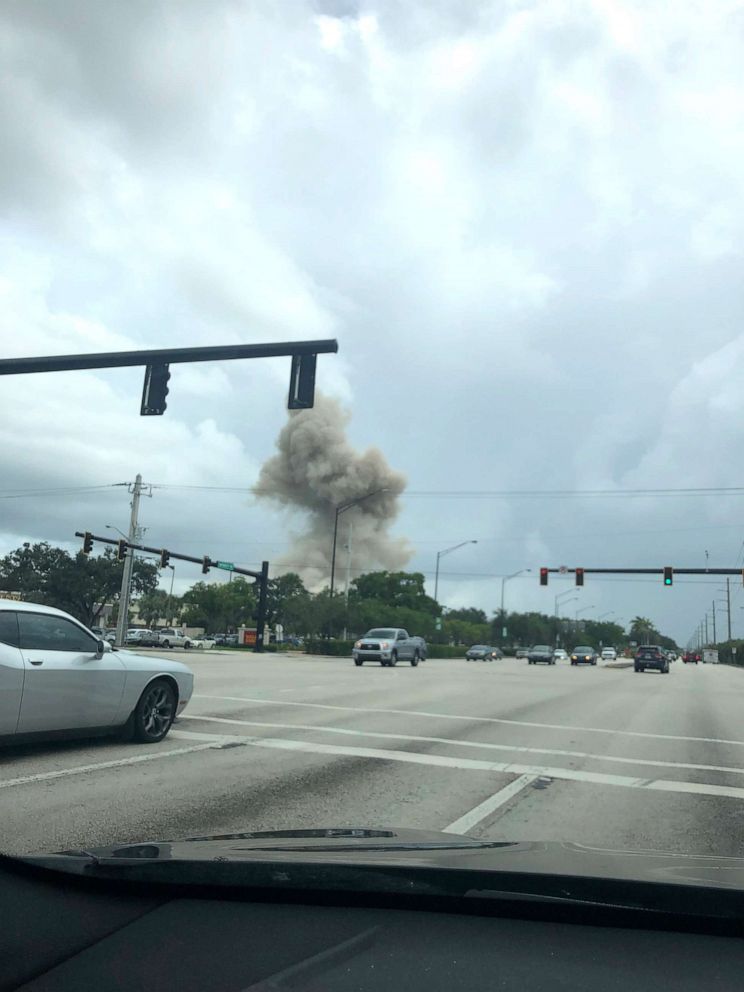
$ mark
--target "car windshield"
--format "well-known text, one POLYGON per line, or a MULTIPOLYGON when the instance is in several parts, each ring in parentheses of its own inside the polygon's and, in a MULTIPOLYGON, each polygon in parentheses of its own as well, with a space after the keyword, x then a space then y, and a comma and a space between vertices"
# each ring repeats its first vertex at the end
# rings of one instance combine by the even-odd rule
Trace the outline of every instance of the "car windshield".
POLYGON ((730 0, 675 4, 664 0, 297 0, 291 3, 242 0, 8 0, 1 4, 0 251, 0 853, 77 850, 268 830, 419 830, 442 837, 744 858, 744 473, 738 460, 744 447, 744 7, 730 0))

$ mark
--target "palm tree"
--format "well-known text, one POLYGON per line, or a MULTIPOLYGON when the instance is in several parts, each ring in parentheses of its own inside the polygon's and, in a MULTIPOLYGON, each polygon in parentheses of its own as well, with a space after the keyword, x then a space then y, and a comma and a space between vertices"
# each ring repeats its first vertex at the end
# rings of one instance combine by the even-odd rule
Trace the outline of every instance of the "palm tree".
POLYGON ((652 620, 644 617, 636 616, 631 620, 629 635, 631 639, 643 644, 650 642, 652 635, 658 634, 652 620))

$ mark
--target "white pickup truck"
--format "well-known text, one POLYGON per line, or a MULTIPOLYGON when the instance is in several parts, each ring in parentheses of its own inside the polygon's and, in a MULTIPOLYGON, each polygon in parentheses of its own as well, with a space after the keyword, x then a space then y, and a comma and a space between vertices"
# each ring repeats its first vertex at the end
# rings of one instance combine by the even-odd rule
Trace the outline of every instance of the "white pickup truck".
POLYGON ((413 668, 427 657, 427 645, 423 638, 416 636, 411 637, 404 628, 373 628, 356 641, 352 650, 352 656, 355 664, 358 668, 366 661, 374 661, 385 667, 394 667, 398 661, 408 660, 413 668))
POLYGON ((198 639, 188 636, 182 631, 172 628, 166 628, 158 631, 158 642, 160 646, 168 648, 178 647, 188 649, 195 645, 198 639))

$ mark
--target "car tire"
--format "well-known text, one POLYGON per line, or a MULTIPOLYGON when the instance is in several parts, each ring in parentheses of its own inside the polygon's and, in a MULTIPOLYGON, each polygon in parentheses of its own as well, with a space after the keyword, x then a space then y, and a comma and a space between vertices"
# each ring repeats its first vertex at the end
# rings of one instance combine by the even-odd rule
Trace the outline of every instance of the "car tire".
POLYGON ((418 651, 416 651, 410 661, 411 667, 417 667, 419 663, 419 656, 418 651))
POLYGON ((596 666, 597 662, 595 658, 591 663, 594 666, 596 666))
POLYGON ((184 644, 184 648, 185 650, 189 650, 192 646, 191 642, 190 641, 186 641, 184 644))
POLYGON ((361 659, 354 659, 354 663, 356 667, 361 667, 363 664, 363 660, 361 659))
POLYGON ((165 648, 170 648, 170 642, 166 639, 167 640, 163 641, 162 646, 165 648))
POLYGON ((165 738, 176 716, 177 694, 172 682, 165 679, 156 679, 145 688, 130 718, 132 739, 138 743, 157 743, 165 738))
POLYGON ((394 650, 392 653, 388 663, 388 667, 395 667, 397 664, 397 654, 394 650))

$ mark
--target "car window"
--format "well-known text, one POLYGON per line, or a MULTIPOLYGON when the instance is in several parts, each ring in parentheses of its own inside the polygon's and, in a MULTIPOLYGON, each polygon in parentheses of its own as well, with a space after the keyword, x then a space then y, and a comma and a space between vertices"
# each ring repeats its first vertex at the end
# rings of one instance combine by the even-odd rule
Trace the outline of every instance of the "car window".
POLYGON ((47 650, 77 652, 96 652, 96 639, 66 618, 47 614, 27 613, 19 614, 20 647, 27 650, 47 650))
POLYGON ((0 614, 0 642, 15 647, 19 647, 19 634, 18 629, 17 614, 12 611, 2 611, 0 614))

